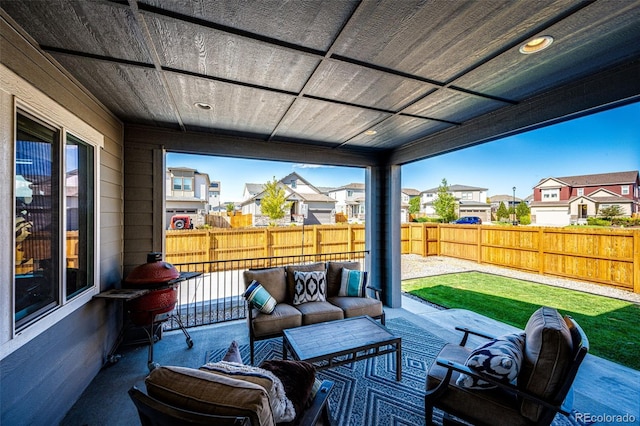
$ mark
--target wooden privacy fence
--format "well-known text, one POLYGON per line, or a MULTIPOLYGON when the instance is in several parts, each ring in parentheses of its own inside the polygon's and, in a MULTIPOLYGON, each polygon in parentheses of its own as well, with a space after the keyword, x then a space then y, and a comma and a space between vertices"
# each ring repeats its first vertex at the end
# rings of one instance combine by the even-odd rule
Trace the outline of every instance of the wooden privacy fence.
POLYGON ((364 225, 315 225, 313 226, 302 226, 232 229, 166 231, 166 261, 173 263, 215 262, 215 261, 314 254, 324 254, 365 251, 364 225))
POLYGON ((425 224, 408 224, 402 233, 402 241, 403 253, 419 254, 423 256, 438 255, 470 260, 479 263, 506 267, 540 274, 557 276, 612 286, 635 292, 640 294, 640 229, 613 229, 524 227, 481 225, 425 224))
MULTIPOLYGON (((441 255, 530 272, 598 283, 640 293, 640 230, 628 229, 556 228, 520 226, 464 225, 424 223, 405 223, 401 230, 401 254, 417 254, 423 256, 441 255)), ((262 258, 305 254, 325 254, 365 250, 365 225, 327 225, 211 230, 166 231, 166 259, 172 263, 206 262, 248 258, 262 258)))

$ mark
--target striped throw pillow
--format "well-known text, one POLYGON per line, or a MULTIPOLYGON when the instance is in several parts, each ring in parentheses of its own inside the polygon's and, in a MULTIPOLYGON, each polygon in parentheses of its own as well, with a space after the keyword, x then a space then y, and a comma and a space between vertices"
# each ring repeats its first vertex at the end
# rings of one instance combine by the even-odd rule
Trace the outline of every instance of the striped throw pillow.
POLYGON ((341 284, 338 296, 360 297, 364 297, 367 278, 367 272, 358 270, 351 270, 343 267, 341 278, 341 284))
POLYGON ((268 314, 272 313, 276 306, 276 301, 269 293, 260 283, 255 280, 253 280, 246 290, 244 294, 245 299, 250 303, 251 303, 261 312, 268 314))

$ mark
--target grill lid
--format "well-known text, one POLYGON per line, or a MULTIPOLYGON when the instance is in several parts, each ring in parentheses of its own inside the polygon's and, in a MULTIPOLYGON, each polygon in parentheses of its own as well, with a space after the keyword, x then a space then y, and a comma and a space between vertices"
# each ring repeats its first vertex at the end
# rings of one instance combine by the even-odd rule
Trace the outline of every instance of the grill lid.
POLYGON ((165 283, 180 277, 180 274, 176 268, 170 263, 162 261, 162 253, 158 252, 152 252, 147 254, 147 263, 135 267, 129 274, 125 280, 125 284, 132 284, 136 285, 165 283))

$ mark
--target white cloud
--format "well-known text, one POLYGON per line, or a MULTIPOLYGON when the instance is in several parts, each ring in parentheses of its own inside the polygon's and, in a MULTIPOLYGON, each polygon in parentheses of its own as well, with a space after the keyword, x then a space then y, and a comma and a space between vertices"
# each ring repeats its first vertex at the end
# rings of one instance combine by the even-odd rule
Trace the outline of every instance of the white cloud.
POLYGON ((297 163, 292 165, 293 170, 294 169, 298 168, 298 169, 325 168, 334 168, 334 166, 327 165, 309 164, 297 163))

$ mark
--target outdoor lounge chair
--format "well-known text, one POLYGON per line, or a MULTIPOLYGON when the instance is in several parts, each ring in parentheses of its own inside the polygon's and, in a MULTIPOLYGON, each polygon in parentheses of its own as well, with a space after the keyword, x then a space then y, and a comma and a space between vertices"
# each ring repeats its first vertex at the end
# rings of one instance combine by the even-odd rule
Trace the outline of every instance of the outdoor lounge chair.
MULTIPOLYGON (((492 426, 549 425, 558 412, 568 416, 571 408, 562 405, 576 376, 578 369, 588 350, 588 339, 577 323, 568 316, 562 317, 554 308, 542 307, 531 316, 525 328, 524 343, 521 355, 522 364, 517 375, 517 385, 512 384, 510 380, 501 380, 465 365, 472 350, 464 347, 471 333, 491 340, 491 336, 464 328, 456 328, 465 333, 459 345, 447 343, 427 373, 425 403, 426 424, 432 424, 433 408, 439 408, 445 412, 445 421, 455 422, 451 415, 472 424, 492 426), (472 389, 469 382, 479 385, 477 379, 484 380, 484 385, 496 385, 494 389, 472 389), (457 380, 461 373, 467 375, 457 380)), ((480 355, 484 364, 491 358, 486 351, 480 355)))

